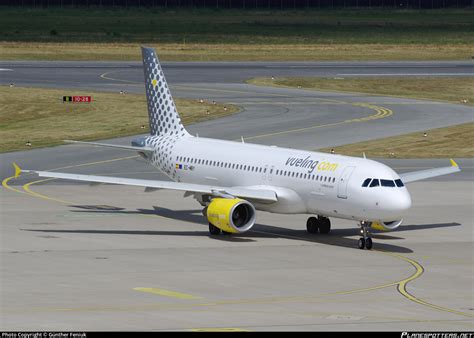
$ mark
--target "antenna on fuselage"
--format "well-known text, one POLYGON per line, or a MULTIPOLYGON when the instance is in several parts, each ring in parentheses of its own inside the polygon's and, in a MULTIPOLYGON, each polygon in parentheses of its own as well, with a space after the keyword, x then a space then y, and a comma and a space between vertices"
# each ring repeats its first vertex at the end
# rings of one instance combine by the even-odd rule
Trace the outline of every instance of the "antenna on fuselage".
POLYGON ((366 159, 366 155, 364 151, 363 154, 364 159, 366 159))
POLYGON ((243 136, 241 136, 241 142, 244 143, 245 143, 244 140, 243 136))

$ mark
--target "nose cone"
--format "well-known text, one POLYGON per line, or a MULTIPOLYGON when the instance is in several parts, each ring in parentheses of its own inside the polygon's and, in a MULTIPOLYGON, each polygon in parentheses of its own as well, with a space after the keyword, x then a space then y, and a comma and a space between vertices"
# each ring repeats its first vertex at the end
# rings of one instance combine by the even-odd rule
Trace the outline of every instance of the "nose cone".
POLYGON ((399 211, 403 213, 410 209, 412 204, 411 197, 407 190, 405 189, 403 189, 405 190, 400 192, 400 196, 397 198, 396 207, 399 211))
POLYGON ((391 194, 387 194, 385 199, 385 203, 382 203, 381 207, 383 215, 384 220, 391 220, 403 218, 408 210, 411 208, 411 198, 407 190, 403 189, 404 190, 391 194))

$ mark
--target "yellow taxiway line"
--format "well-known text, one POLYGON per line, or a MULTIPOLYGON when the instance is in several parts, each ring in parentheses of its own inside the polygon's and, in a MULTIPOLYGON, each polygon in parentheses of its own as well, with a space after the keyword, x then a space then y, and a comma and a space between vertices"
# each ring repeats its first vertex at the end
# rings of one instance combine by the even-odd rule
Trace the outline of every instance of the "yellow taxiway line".
POLYGON ((192 295, 184 293, 168 290, 158 288, 154 288, 136 287, 138 288, 133 288, 133 290, 138 291, 150 293, 157 295, 181 299, 202 299, 202 297, 192 295))

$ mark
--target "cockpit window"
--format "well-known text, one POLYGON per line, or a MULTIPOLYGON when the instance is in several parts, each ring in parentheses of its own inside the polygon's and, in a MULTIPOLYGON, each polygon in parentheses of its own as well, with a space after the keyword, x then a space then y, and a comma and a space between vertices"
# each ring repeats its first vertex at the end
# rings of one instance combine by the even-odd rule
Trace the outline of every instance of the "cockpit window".
POLYGON ((395 180, 395 182, 398 188, 399 187, 403 187, 404 185, 402 181, 400 180, 402 179, 399 179, 395 180))
POLYGON ((362 187, 367 187, 372 179, 370 178, 368 178, 363 182, 362 187))
POLYGON ((386 187, 395 187, 395 182, 391 180, 381 179, 380 182, 381 182, 381 186, 386 187))
POLYGON ((375 187, 379 186, 379 180, 377 179, 373 179, 371 183, 370 182, 370 187, 375 187))

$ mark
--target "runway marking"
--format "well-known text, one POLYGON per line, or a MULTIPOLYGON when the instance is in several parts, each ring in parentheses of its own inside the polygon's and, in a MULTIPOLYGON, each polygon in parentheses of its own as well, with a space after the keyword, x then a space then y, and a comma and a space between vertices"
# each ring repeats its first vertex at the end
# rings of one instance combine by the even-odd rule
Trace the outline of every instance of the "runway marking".
MULTIPOLYGON (((349 123, 364 122, 387 117, 392 115, 393 111, 387 108, 377 106, 369 103, 359 102, 352 103, 335 99, 326 99, 324 98, 319 100, 330 102, 333 104, 345 104, 368 108, 376 111, 376 114, 365 117, 348 120, 327 124, 311 126, 312 127, 299 128, 295 129, 264 134, 244 137, 246 139, 254 139, 271 136, 286 134, 320 128, 334 126, 349 123)), ((239 93, 248 95, 249 93, 244 91, 209 88, 204 88, 178 85, 171 87, 178 89, 199 90, 219 92, 239 93)), ((138 83, 134 81, 116 79, 105 76, 108 74, 113 72, 108 72, 100 75, 101 78, 125 82, 138 83)), ((281 97, 291 97, 293 96, 271 93, 263 93, 266 95, 281 97)))
MULTIPOLYGON (((14 188, 9 185, 9 180, 15 179, 15 175, 10 177, 6 178, 2 181, 2 186, 6 189, 19 193, 25 194, 31 196, 52 200, 59 201, 61 200, 56 199, 31 191, 30 186, 44 181, 51 181, 56 179, 54 178, 44 180, 40 180, 31 182, 24 185, 23 186, 24 191, 19 190, 14 188)), ((50 171, 72 168, 80 167, 113 162, 118 161, 135 158, 139 158, 139 155, 134 155, 132 156, 123 157, 106 160, 99 161, 67 166, 50 169, 46 169, 50 171)), ((30 175, 35 175, 32 173, 28 173, 25 175, 20 175, 23 177, 30 175)), ((68 204, 68 202, 63 201, 60 203, 64 203, 68 204)))
POLYGON ((114 70, 116 71, 112 71, 106 72, 100 75, 100 79, 101 78, 109 80, 122 82, 129 83, 138 84, 142 84, 143 86, 143 82, 132 81, 130 80, 126 80, 111 78, 107 76, 108 74, 113 73, 120 71, 121 70, 114 70))
POLYGON ((26 192, 22 191, 16 189, 11 187, 8 183, 10 180, 15 178, 15 176, 5 178, 2 182, 2 185, 4 188, 18 193, 27 194, 26 192))
POLYGON ((292 133, 306 131, 314 129, 339 125, 351 123, 364 122, 389 117, 394 113, 390 109, 369 104, 365 103, 352 103, 351 105, 363 107, 371 109, 376 111, 376 114, 371 115, 366 117, 358 118, 337 122, 327 124, 317 125, 312 126, 308 127, 294 129, 257 135, 253 136, 244 136, 245 141, 246 140, 279 135, 292 133))
POLYGON ((138 288, 133 288, 133 290, 138 291, 150 293, 162 296, 175 298, 182 299, 202 299, 202 297, 192 295, 184 293, 168 290, 157 288, 152 288, 136 287, 138 288))
POLYGON ((29 194, 36 197, 47 200, 56 201, 63 204, 74 204, 74 203, 59 199, 50 197, 30 190, 30 185, 36 184, 39 183, 46 182, 54 180, 54 178, 47 178, 49 179, 44 179, 31 182, 24 185, 23 184, 23 189, 29 194))
MULTIPOLYGON (((346 295, 377 290, 397 285, 397 289, 399 293, 409 300, 416 303, 430 308, 435 310, 447 312, 463 316, 474 317, 474 314, 467 313, 432 304, 414 296, 405 289, 408 283, 420 277, 424 271, 423 267, 417 262, 404 256, 379 250, 374 251, 400 259, 411 264, 416 270, 414 274, 407 278, 400 281, 368 288, 337 292, 314 296, 290 297, 279 297, 263 300, 263 302, 273 302, 290 301, 307 300, 310 298, 320 298, 329 296, 346 295)), ((165 296, 186 299, 199 299, 199 297, 162 289, 152 288, 135 288, 134 290, 153 293, 165 296)), ((193 304, 193 306, 212 306, 232 304, 261 304, 262 300, 255 299, 253 300, 229 301, 199 304, 193 304)), ((35 183, 52 180, 54 179, 44 179, 46 180, 35 181, 24 185, 24 189, 33 196, 62 203, 70 203, 64 201, 36 193, 30 190, 29 186, 35 183)), ((295 236, 276 234, 269 232, 258 231, 252 230, 253 232, 267 234, 294 239, 307 241, 307 239, 295 236)), ((94 162, 95 164, 120 160, 125 158, 94 162)), ((4 180, 6 187, 14 191, 23 193, 8 186, 8 180, 4 180)), ((91 165, 91 163, 86 163, 77 166, 91 165)), ((75 310, 73 309, 61 309, 64 310, 75 310)))
MULTIPOLYGON (((406 262, 410 263, 416 270, 414 274, 407 278, 401 281, 377 286, 349 291, 338 292, 326 295, 327 296, 336 295, 344 295, 371 291, 397 285, 398 292, 406 298, 411 301, 436 310, 448 312, 463 316, 474 317, 474 315, 458 311, 432 304, 418 298, 407 291, 406 287, 408 283, 420 277, 424 271, 423 267, 417 262, 406 257, 391 253, 380 251, 376 251, 384 254, 401 259, 406 262)), ((365 103, 355 103, 354 105, 376 110, 377 114, 362 118, 349 120, 341 122, 324 125, 327 126, 336 125, 346 123, 367 121, 390 116, 393 112, 389 109, 365 103)), ((189 295, 167 290, 152 288, 135 288, 134 290, 152 293, 170 297, 189 299, 196 299, 196 296, 189 295)), ((53 180, 51 179, 31 182, 23 186, 25 191, 34 196, 49 200, 63 203, 63 201, 33 192, 29 187, 33 184, 53 180)), ((193 304, 193 306, 204 306, 228 304, 262 303, 262 300, 252 300, 228 301, 199 304, 193 304)), ((294 301, 299 299, 304 300, 310 298, 320 298, 325 296, 323 295, 309 297, 289 297, 271 298, 266 301, 275 302, 286 300, 294 301)), ((324 127, 322 125, 309 127, 250 137, 246 139, 292 132, 324 127)), ((53 169, 54 170, 110 162, 125 159, 124 157, 119 159, 107 160, 53 169)), ((9 187, 8 182, 14 177, 10 177, 1 182, 4 187, 13 191, 23 193, 22 191, 9 187)), ((285 236, 298 239, 307 241, 307 239, 301 238, 294 236, 285 236)), ((101 77, 106 78, 106 72, 101 77)), ((272 234, 276 236, 282 236, 278 234, 272 234)), ((128 157, 139 157, 137 155, 128 157)), ((61 309, 64 310, 74 310, 72 309, 61 309)))
MULTIPOLYGON (((372 250, 377 252, 397 258, 409 263, 415 268, 416 272, 409 277, 400 281, 383 285, 373 287, 340 292, 332 293, 335 295, 345 295, 364 292, 376 290, 393 286, 397 286, 398 292, 406 298, 411 301, 430 308, 441 311, 453 313, 458 315, 470 317, 474 317, 474 314, 459 311, 436 305, 427 302, 413 295, 406 290, 406 287, 408 283, 420 277, 424 273, 424 269, 421 264, 411 259, 404 256, 392 253, 386 251, 376 250, 372 250)), ((298 236, 290 236, 277 234, 273 234, 273 235, 281 237, 286 237, 303 240, 307 241, 307 239, 296 237, 298 236)), ((264 232, 260 231, 262 233, 267 234, 271 234, 273 233, 268 232, 264 232)))
POLYGON ((463 316, 472 317, 474 318, 474 314, 459 311, 436 305, 427 302, 423 300, 418 298, 407 291, 406 288, 407 284, 421 276, 424 272, 424 268, 417 262, 404 256, 396 254, 383 251, 379 251, 388 255, 401 259, 411 264, 416 270, 415 274, 404 280, 399 283, 397 288, 398 292, 402 294, 406 298, 414 302, 427 307, 441 311, 448 312, 463 316))

